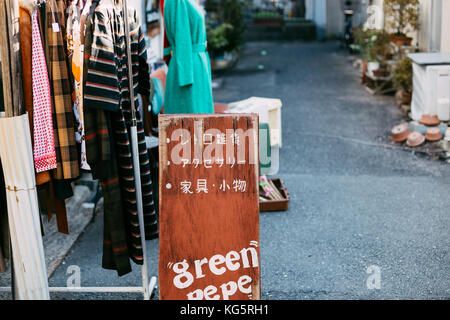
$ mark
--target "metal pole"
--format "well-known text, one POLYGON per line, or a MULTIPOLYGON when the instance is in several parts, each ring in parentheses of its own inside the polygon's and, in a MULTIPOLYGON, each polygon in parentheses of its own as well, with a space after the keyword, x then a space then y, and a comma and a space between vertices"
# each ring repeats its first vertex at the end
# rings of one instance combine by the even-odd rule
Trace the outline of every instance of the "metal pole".
POLYGON ((139 218, 140 231, 143 256, 142 275, 144 299, 149 301, 150 297, 147 264, 147 256, 145 234, 143 209, 140 168, 138 140, 137 133, 137 124, 135 104, 134 82, 133 78, 130 34, 128 18, 128 8, 126 0, 122 0, 122 5, 124 17, 124 28, 126 47, 127 52, 128 72, 129 92, 130 96, 131 112, 132 121, 131 126, 131 140, 133 159, 133 163, 135 180, 138 220, 139 218))

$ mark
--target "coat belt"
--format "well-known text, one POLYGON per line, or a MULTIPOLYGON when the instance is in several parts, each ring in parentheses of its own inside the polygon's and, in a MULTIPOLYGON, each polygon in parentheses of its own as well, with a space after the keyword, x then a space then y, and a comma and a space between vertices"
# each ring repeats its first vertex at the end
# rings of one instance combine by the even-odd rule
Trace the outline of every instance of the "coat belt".
MULTIPOLYGON (((200 43, 192 44, 192 52, 195 53, 205 52, 207 49, 207 42, 202 42, 204 43, 200 43)), ((173 49, 171 45, 170 47, 164 48, 164 56, 171 55, 173 55, 174 50, 173 49)))

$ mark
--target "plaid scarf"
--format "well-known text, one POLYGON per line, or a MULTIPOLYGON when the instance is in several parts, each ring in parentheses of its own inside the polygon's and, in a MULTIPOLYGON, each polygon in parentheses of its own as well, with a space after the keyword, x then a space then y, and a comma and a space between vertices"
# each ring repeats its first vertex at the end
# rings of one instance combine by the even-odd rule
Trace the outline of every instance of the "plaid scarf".
POLYGON ((53 125, 55 140, 55 146, 57 162, 57 168, 55 178, 60 180, 67 179, 76 179, 79 175, 79 161, 78 150, 75 138, 75 129, 76 123, 72 108, 72 85, 69 71, 67 49, 64 36, 66 35, 65 27, 66 15, 66 1, 62 0, 48 0, 46 13, 46 22, 48 54, 47 56, 51 87, 53 95, 53 125))

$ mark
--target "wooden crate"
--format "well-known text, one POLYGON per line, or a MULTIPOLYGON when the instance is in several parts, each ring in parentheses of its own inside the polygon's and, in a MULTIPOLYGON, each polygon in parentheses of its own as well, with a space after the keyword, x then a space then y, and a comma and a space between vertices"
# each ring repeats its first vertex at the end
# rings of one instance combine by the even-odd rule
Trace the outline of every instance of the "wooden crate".
POLYGON ((281 200, 276 200, 260 201, 260 212, 279 211, 287 211, 289 207, 290 196, 281 179, 277 178, 275 179, 270 179, 274 184, 280 192, 285 199, 281 200))

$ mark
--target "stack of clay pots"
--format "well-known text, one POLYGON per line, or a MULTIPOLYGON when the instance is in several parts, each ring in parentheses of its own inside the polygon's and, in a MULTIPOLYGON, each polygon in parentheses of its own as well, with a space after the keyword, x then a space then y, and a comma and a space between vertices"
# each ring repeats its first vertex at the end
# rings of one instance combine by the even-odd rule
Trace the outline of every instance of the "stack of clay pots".
POLYGON ((392 136, 391 137, 392 141, 401 143, 406 141, 407 146, 412 147, 417 147, 423 144, 426 140, 432 142, 442 140, 443 136, 440 130, 437 126, 441 125, 437 115, 423 115, 419 122, 419 123, 428 127, 425 135, 419 132, 410 132, 408 126, 406 123, 398 125, 393 128, 391 132, 392 136))

